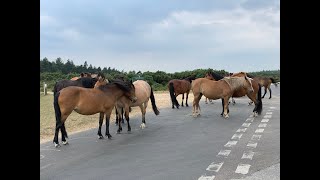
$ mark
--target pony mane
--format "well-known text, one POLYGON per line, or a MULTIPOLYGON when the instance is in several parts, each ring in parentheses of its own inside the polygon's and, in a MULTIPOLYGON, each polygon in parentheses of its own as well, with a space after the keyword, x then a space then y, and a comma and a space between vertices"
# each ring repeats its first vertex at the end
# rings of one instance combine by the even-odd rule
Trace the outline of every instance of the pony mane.
POLYGON ((232 91, 236 90, 242 87, 243 87, 243 85, 245 82, 245 77, 224 77, 222 80, 226 81, 230 87, 232 91))
POLYGON ((94 86, 98 79, 89 77, 82 77, 76 80, 77 81, 81 82, 84 87, 94 87, 94 86))
POLYGON ((250 74, 246 73, 247 77, 252 78, 254 78, 254 76, 250 74))
POLYGON ((224 77, 212 71, 208 72, 208 74, 209 74, 217 81, 224 78, 224 77))
MULTIPOLYGON (((107 91, 110 86, 115 85, 121 89, 122 90, 126 92, 130 92, 132 88, 131 85, 132 83, 131 82, 127 82, 118 80, 115 80, 111 82, 104 85, 100 85, 98 88, 103 91, 107 91)), ((134 89, 134 86, 133 87, 134 89)))
POLYGON ((190 76, 185 78, 182 80, 186 80, 190 82, 191 84, 192 80, 195 80, 195 77, 194 76, 190 76))

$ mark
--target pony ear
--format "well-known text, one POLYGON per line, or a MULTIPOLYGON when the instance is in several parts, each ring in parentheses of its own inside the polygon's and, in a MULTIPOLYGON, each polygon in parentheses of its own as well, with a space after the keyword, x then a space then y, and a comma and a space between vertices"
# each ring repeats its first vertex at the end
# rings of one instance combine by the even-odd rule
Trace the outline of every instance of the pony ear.
POLYGON ((131 78, 130 83, 132 84, 133 83, 131 78))

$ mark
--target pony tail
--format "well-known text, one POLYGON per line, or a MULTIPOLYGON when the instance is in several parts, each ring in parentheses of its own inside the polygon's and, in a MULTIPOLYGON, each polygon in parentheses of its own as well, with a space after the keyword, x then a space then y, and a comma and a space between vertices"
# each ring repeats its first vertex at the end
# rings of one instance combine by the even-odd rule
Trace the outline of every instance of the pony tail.
POLYGON ((54 98, 56 96, 57 90, 57 86, 58 82, 56 82, 54 86, 53 92, 54 98))
POLYGON ((174 94, 174 87, 172 82, 170 82, 169 85, 169 89, 171 100, 174 105, 176 105, 177 108, 180 106, 174 94))
POLYGON ((156 103, 155 105, 155 100, 153 92, 153 90, 151 87, 151 95, 150 96, 152 107, 153 110, 156 115, 159 115, 160 112, 159 111, 157 108, 156 103))
POLYGON ((58 101, 59 95, 60 97, 60 92, 57 92, 55 96, 54 97, 54 104, 53 102, 55 114, 56 120, 56 129, 58 129, 62 127, 61 116, 61 112, 60 107, 58 101))
POLYGON ((262 94, 261 90, 261 86, 258 82, 259 87, 257 99, 258 104, 257 105, 257 109, 256 109, 258 113, 258 115, 260 115, 262 111, 262 107, 263 109, 262 105, 262 101, 261 94, 262 94))

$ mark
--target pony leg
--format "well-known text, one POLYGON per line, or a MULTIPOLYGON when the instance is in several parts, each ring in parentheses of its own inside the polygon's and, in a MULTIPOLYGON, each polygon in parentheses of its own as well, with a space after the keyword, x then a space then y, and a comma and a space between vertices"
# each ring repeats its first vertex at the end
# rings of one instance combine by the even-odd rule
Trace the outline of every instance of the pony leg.
POLYGON ((126 131, 131 132, 131 127, 129 121, 129 107, 126 107, 125 110, 125 117, 127 122, 128 130, 126 131))
MULTIPOLYGON (((112 137, 109 131, 110 117, 112 110, 110 110, 110 111, 106 113, 106 129, 105 136, 109 137, 108 138, 108 139, 112 139, 110 138, 112 137)), ((119 124, 121 124, 120 122, 119 124)), ((103 121, 103 118, 102 119, 103 121)))
POLYGON ((271 99, 271 94, 272 92, 270 87, 268 87, 269 91, 270 94, 269 99, 271 99))
POLYGON ((118 125, 119 119, 118 115, 119 113, 116 107, 115 109, 116 116, 116 120, 115 124, 118 125))
POLYGON ((232 98, 232 103, 234 106, 236 102, 235 101, 233 97, 232 98))
POLYGON ((59 147, 60 147, 60 145, 58 140, 59 128, 60 130, 59 124, 60 123, 56 122, 56 125, 54 138, 53 142, 56 148, 59 147))
POLYGON ((122 127, 121 124, 123 124, 119 122, 123 121, 121 119, 121 115, 123 112, 122 113, 122 108, 118 108, 118 112, 119 114, 118 113, 119 117, 118 127, 117 134, 121 134, 119 133, 122 131, 122 127))
POLYGON ((225 118, 229 118, 228 112, 229 108, 228 107, 228 103, 225 103, 229 101, 229 97, 224 97, 224 116, 225 118))
POLYGON ((208 100, 207 96, 205 99, 205 104, 208 104, 207 100, 208 100))
MULTIPOLYGON (((123 125, 124 123, 124 111, 122 107, 122 112, 121 117, 123 125)), ((128 109, 128 111, 129 111, 129 110, 128 109)))
POLYGON ((267 87, 265 87, 264 94, 262 97, 263 99, 264 97, 267 92, 267 87))
POLYGON ((187 104, 189 92, 189 90, 186 94, 186 103, 185 101, 186 107, 188 107, 188 102, 187 104))
POLYGON ((140 126, 141 129, 144 129, 146 126, 145 118, 146 110, 146 106, 143 105, 145 104, 142 104, 139 106, 142 114, 142 124, 140 126))
POLYGON ((99 118, 99 124, 98 133, 97 134, 99 139, 103 139, 103 137, 101 133, 101 129, 103 122, 104 113, 100 113, 99 118))
POLYGON ((184 104, 183 106, 184 97, 184 93, 182 93, 182 103, 181 105, 183 108, 184 104))
POLYGON ((65 145, 69 144, 66 140, 65 138, 67 137, 68 139, 68 137, 65 127, 65 123, 62 123, 61 129, 62 139, 62 144, 65 145))

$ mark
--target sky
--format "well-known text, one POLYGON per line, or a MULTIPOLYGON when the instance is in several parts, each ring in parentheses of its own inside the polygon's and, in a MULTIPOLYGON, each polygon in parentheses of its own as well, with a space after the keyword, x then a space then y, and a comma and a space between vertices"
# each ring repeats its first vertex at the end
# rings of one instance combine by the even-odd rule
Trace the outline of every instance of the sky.
POLYGON ((133 71, 150 72, 163 71, 170 73, 198 69, 205 69, 209 68, 231 72, 245 71, 250 72, 266 70, 280 70, 280 0, 53 0, 40 0, 40 59, 47 57, 51 62, 60 57, 65 63, 68 59, 73 61, 75 65, 82 65, 85 61, 95 67, 111 67, 124 72, 133 71))

